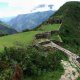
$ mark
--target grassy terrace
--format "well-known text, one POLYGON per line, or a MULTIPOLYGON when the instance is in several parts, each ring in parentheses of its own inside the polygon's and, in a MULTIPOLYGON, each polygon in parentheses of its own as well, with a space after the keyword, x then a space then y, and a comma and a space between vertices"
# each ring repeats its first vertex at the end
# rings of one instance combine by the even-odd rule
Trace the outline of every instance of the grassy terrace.
POLYGON ((42 26, 37 28, 37 30, 45 31, 58 30, 59 30, 61 24, 48 24, 46 25, 42 25, 42 26))
MULTIPOLYGON (((3 48, 6 46, 9 47, 14 46, 19 43, 26 44, 27 44, 27 45, 31 43, 35 35, 36 34, 41 32, 55 30, 59 30, 60 26, 60 24, 52 24, 54 25, 49 24, 47 25, 45 25, 38 28, 37 31, 32 31, 20 33, 6 36, 0 37, 0 51, 4 49, 3 48)), ((59 41, 61 41, 61 39, 59 35, 53 35, 51 38, 51 39, 59 41)))
POLYGON ((4 46, 5 46, 9 47, 14 46, 19 43, 26 44, 27 44, 27 45, 31 43, 34 37, 34 35, 38 33, 40 31, 32 31, 28 32, 25 32, 12 35, 11 35, 0 37, 0 51, 3 50, 4 46))
MULTIPOLYGON (((44 31, 42 32, 53 31, 51 30, 55 31, 53 30, 59 30, 60 29, 60 25, 62 24, 48 24, 46 25, 42 25, 39 27, 35 29, 38 31, 44 31)), ((60 36, 58 35, 60 34, 53 34, 50 39, 52 40, 61 41, 62 43, 62 40, 60 36)))
POLYGON ((53 35, 52 35, 50 39, 50 40, 54 40, 62 42, 62 41, 61 37, 57 34, 53 35))

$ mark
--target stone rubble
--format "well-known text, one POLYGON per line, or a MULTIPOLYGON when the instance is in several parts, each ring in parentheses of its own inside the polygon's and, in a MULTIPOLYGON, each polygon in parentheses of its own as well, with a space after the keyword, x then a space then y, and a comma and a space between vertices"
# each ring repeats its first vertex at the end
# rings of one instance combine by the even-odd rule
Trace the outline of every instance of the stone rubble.
POLYGON ((63 66, 65 71, 63 75, 61 76, 60 80, 76 80, 78 78, 79 74, 76 68, 71 65, 75 65, 73 64, 72 64, 68 61, 63 61, 62 59, 61 63, 63 66))

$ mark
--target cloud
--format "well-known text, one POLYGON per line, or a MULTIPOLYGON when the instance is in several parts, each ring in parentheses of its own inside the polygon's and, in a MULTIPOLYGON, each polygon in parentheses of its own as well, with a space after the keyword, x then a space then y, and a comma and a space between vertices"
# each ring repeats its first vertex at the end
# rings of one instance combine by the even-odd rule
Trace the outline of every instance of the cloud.
MULTIPOLYGON (((37 6, 38 7, 45 7, 43 6, 45 5, 49 5, 50 8, 52 8, 52 6, 50 4, 54 5, 53 8, 55 10, 60 9, 58 8, 66 2, 68 1, 72 1, 70 0, 0 0, 0 2, 5 3, 8 5, 4 5, 4 9, 3 7, 0 7, 0 17, 9 16, 11 16, 19 14, 28 13, 37 6), (42 5, 41 6, 41 4, 42 4, 42 5), (39 5, 40 6, 38 6, 38 5, 39 5), (5 15, 5 13, 6 13, 6 14, 5 15), (44 5, 43 5, 43 4, 44 4, 44 5)), ((72 0, 74 1, 80 1, 80 0, 72 0)))
POLYGON ((36 7, 37 8, 42 8, 46 6, 45 4, 41 4, 36 7))
POLYGON ((53 9, 53 6, 55 5, 51 4, 47 6, 51 9, 53 9))
POLYGON ((43 4, 41 4, 37 6, 30 11, 32 12, 40 8, 43 8, 47 5, 43 4))

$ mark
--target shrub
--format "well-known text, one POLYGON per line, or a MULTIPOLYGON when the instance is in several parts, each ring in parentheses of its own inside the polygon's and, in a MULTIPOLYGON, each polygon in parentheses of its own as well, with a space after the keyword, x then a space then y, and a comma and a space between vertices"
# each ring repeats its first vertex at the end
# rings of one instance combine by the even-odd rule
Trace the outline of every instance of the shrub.
MULTIPOLYGON (((17 66, 21 67, 22 71, 23 71, 23 75, 26 76, 26 75, 29 76, 36 76, 40 75, 44 72, 50 71, 54 71, 58 69, 63 70, 63 68, 61 64, 60 63, 62 58, 65 57, 61 52, 59 55, 59 51, 53 52, 49 50, 50 51, 46 51, 42 48, 37 48, 37 49, 34 47, 32 46, 28 46, 30 47, 17 47, 5 48, 4 51, 0 57, 2 62, 3 61, 5 61, 3 60, 7 61, 9 66, 13 71, 14 72, 15 65, 19 65, 17 66)), ((2 67, 2 71, 6 70, 6 67, 4 70, 2 67)))

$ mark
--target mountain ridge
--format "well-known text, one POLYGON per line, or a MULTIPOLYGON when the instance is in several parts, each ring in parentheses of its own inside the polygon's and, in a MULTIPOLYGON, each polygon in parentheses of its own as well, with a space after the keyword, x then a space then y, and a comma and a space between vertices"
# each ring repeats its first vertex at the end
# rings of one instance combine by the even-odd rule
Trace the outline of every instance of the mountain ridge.
POLYGON ((12 26, 12 28, 13 28, 20 32, 21 31, 25 30, 26 29, 32 29, 39 25, 44 21, 50 17, 54 12, 55 11, 50 10, 49 11, 39 12, 32 13, 28 14, 25 14, 19 15, 8 22, 8 24, 12 26))
POLYGON ((11 28, 10 27, 10 26, 5 23, 1 21, 0 22, 0 36, 5 35, 17 33, 17 31, 11 28))

